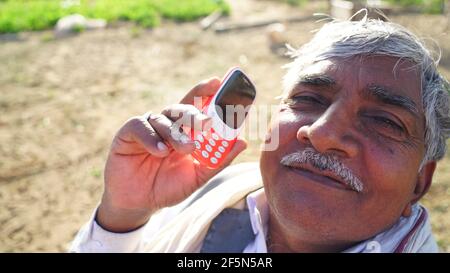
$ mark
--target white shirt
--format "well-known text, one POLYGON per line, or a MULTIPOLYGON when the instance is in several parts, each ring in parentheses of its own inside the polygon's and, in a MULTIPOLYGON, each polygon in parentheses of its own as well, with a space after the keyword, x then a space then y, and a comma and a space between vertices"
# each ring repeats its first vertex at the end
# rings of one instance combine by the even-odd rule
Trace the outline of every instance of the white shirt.
MULTIPOLYGON (((176 206, 163 209, 151 217, 150 221, 142 227, 131 232, 125 233, 115 233, 105 230, 95 222, 95 211, 86 225, 83 226, 72 243, 70 250, 72 252, 143 252, 149 244, 148 243, 162 227, 166 224, 194 199, 194 194, 176 206)), ((407 252, 437 252, 438 248, 431 232, 431 226, 425 209, 418 204, 415 204, 412 209, 412 215, 408 217, 400 217, 398 221, 392 226, 386 230, 365 241, 358 243, 343 252, 393 252, 406 240, 407 243, 402 251, 407 252)), ((269 210, 265 193, 263 187, 247 195, 246 200, 252 227, 255 237, 254 241, 250 242, 244 250, 243 253, 267 253, 267 248, 266 241, 268 226, 269 214, 269 210)), ((236 170, 242 172, 244 164, 239 164, 233 167, 236 170)), ((248 167, 252 165, 244 165, 248 167)))
MULTIPOLYGON (((191 201, 189 199, 176 206, 163 209, 156 217, 152 217, 149 222, 139 229, 126 233, 115 233, 107 231, 97 224, 95 220, 96 210, 93 214, 87 224, 84 225, 78 233, 70 248, 70 252, 141 252, 146 242, 155 232, 176 215, 185 203, 191 201)), ((248 195, 246 201, 250 216, 253 231, 255 235, 255 240, 244 249, 243 253, 267 253, 266 241, 268 221, 268 207, 263 188, 248 195)))

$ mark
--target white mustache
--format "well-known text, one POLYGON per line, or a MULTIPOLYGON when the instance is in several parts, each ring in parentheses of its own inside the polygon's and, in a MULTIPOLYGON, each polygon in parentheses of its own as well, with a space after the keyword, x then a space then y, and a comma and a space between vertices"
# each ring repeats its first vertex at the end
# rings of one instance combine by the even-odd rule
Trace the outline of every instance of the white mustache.
POLYGON ((280 164, 290 167, 295 166, 295 164, 303 164, 308 163, 313 167, 321 171, 327 170, 327 171, 331 172, 336 176, 343 180, 345 184, 354 190, 358 192, 362 192, 363 188, 363 184, 353 173, 353 172, 335 157, 330 155, 323 155, 311 148, 306 148, 305 150, 296 152, 286 155, 281 159, 280 164))

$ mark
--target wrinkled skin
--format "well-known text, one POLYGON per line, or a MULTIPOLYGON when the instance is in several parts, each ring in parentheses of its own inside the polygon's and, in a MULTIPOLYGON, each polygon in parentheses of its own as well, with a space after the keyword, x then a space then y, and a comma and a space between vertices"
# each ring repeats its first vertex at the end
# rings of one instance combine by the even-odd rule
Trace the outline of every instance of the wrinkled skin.
POLYGON ((270 209, 269 238, 269 251, 294 252, 329 251, 340 251, 358 242, 369 238, 388 228, 402 216, 410 216, 411 206, 426 193, 430 185, 436 162, 427 162, 419 173, 419 168, 425 152, 424 136, 425 128, 419 72, 411 62, 383 56, 358 56, 346 60, 334 59, 320 61, 306 67, 300 74, 311 80, 298 84, 284 96, 279 112, 272 118, 270 135, 279 130, 280 142, 276 151, 262 151, 260 163, 265 189, 270 209), (362 181, 364 188, 362 193, 329 185, 317 181, 319 172, 312 176, 283 166, 280 161, 283 156, 306 148, 313 148, 319 153, 333 155, 346 165, 362 181), (387 103, 366 91, 374 86, 381 86, 392 95, 406 97, 415 107, 417 112, 413 113, 402 107, 387 103), (333 84, 316 79, 324 76, 333 80, 333 84))

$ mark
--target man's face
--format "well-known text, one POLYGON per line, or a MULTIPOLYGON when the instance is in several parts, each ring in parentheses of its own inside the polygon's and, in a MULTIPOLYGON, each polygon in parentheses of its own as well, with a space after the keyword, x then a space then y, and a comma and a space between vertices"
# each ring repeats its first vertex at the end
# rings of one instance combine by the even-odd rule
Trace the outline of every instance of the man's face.
POLYGON ((391 57, 367 56, 348 59, 333 59, 317 62, 305 68, 300 74, 301 82, 285 95, 279 112, 272 120, 271 128, 279 131, 280 137, 278 150, 262 152, 260 165, 271 214, 271 221, 275 220, 280 229, 290 232, 292 236, 308 237, 313 241, 321 240, 329 242, 344 243, 357 242, 371 237, 395 223, 414 198, 420 163, 424 155, 424 122, 420 88, 420 76, 413 63, 391 57), (280 162, 284 156, 307 149, 340 161, 362 185, 362 191, 357 191, 341 184, 342 179, 325 168, 321 169, 306 162, 291 168, 280 162))

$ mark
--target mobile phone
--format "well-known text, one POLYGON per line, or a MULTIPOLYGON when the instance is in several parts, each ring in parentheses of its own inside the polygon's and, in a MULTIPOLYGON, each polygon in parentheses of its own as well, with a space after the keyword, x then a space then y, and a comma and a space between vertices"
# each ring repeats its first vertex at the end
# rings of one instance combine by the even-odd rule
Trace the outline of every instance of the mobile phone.
POLYGON ((199 131, 191 130, 191 137, 195 144, 196 149, 191 155, 202 164, 210 168, 218 168, 226 157, 234 145, 246 119, 248 112, 256 97, 256 90, 254 85, 245 73, 239 67, 234 67, 228 71, 223 80, 221 85, 216 93, 208 99, 202 107, 202 112, 211 118, 211 128, 205 131, 199 131))

